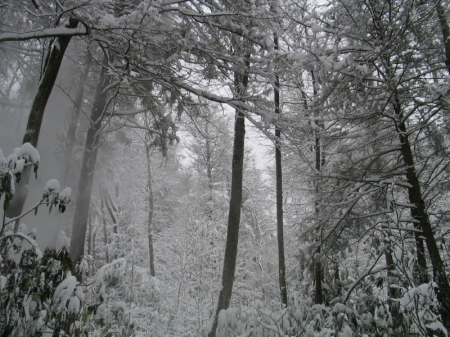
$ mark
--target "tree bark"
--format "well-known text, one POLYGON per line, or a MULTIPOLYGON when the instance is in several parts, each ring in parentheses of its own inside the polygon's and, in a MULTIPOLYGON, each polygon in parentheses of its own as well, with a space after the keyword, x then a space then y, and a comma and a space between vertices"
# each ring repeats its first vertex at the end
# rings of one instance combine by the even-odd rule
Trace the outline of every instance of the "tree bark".
MULTIPOLYGON (((427 283, 429 282, 428 268, 425 253, 424 241, 422 237, 421 239, 422 234, 414 231, 416 248, 417 260, 417 278, 420 284, 427 283)), ((417 219, 417 213, 416 209, 411 208, 410 214, 413 219, 417 219)), ((421 228, 420 224, 414 223, 414 228, 420 230, 421 228)), ((413 198, 411 195, 411 188, 409 188, 408 191, 410 202, 413 198)))
MULTIPOLYGON (((319 205, 319 192, 320 194, 319 181, 318 176, 322 170, 322 166, 323 162, 321 144, 320 134, 318 130, 317 131, 318 126, 316 120, 312 121, 315 125, 314 129, 315 137, 314 152, 315 150, 315 171, 316 177, 314 182, 315 194, 315 216, 318 221, 320 212, 319 205)), ((315 293, 314 302, 316 304, 323 304, 322 277, 323 279, 322 270, 321 255, 321 251, 320 246, 316 253, 317 255, 314 260, 315 293)), ((312 79, 313 85, 313 93, 315 97, 317 93, 315 83, 315 77, 313 72, 311 72, 312 79)), ((321 235, 321 231, 319 227, 318 232, 318 240, 320 245, 322 240, 321 235)))
POLYGON ((88 231, 88 254, 91 255, 92 253, 92 216, 91 212, 89 212, 88 221, 88 226, 89 224, 88 231))
POLYGON ((436 8, 441 28, 443 36, 443 40, 445 55, 445 62, 447 69, 447 70, 450 75, 450 27, 445 13, 445 9, 443 5, 442 4, 441 0, 438 0, 436 8))
MULTIPOLYGON (((277 235, 278 249, 279 271, 279 285, 282 304, 287 307, 288 301, 287 297, 286 272, 284 246, 283 202, 283 190, 282 173, 281 150, 281 131, 279 127, 275 126, 276 145, 275 149, 276 169, 276 196, 277 218, 277 235)), ((275 76, 274 93, 275 113, 279 115, 281 114, 280 105, 280 94, 279 96, 280 84, 279 76, 276 72, 275 76)), ((274 33, 274 49, 279 50, 277 33, 274 33)))
POLYGON ((314 268, 315 290, 314 303, 317 304, 322 304, 323 302, 322 281, 322 268, 320 252, 320 247, 315 254, 319 255, 314 259, 314 268))
POLYGON ((74 265, 81 259, 84 253, 84 249, 87 224, 87 219, 89 210, 93 180, 97 156, 100 137, 99 133, 101 129, 103 116, 107 103, 107 91, 105 91, 108 83, 106 76, 106 65, 107 59, 106 55, 100 72, 99 83, 96 90, 93 107, 90 119, 91 123, 87 135, 85 148, 78 189, 78 193, 69 252, 74 265))
POLYGON ((437 285, 437 298, 439 302, 439 313, 441 314, 442 322, 446 329, 450 332, 450 293, 449 282, 445 270, 445 266, 440 254, 434 235, 430 220, 425 205, 417 173, 416 174, 414 159, 405 123, 398 100, 394 104, 394 111, 400 120, 398 124, 399 138, 401 145, 401 152, 406 168, 406 177, 407 181, 412 187, 408 188, 409 199, 410 203, 416 205, 415 211, 416 217, 415 219, 420 221, 420 227, 426 240, 427 249, 429 254, 433 269, 433 278, 437 285))
POLYGON ((106 215, 104 205, 105 200, 104 195, 105 194, 101 193, 101 211, 103 226, 103 238, 105 253, 105 259, 106 263, 109 263, 110 261, 109 255, 108 234, 106 218, 106 215))
MULTIPOLYGON (((244 153, 245 127, 245 116, 244 111, 240 108, 236 109, 234 140, 233 149, 232 171, 231 194, 230 200, 226 244, 222 277, 222 287, 220 291, 218 303, 212 319, 212 326, 207 337, 215 337, 218 324, 218 320, 220 311, 229 307, 231 299, 236 263, 242 200, 243 173, 244 153)), ((250 60, 250 54, 245 54, 245 70, 235 73, 235 77, 234 86, 237 94, 240 98, 244 94, 248 83, 250 60)))
POLYGON ((148 198, 149 202, 148 221, 147 225, 148 227, 148 235, 149 257, 149 261, 150 275, 154 277, 156 276, 155 270, 154 257, 153 234, 153 223, 154 207, 153 184, 153 176, 152 172, 150 156, 151 154, 149 145, 145 144, 146 150, 147 161, 148 177, 148 189, 149 193, 148 198))
MULTIPOLYGON (((29 142, 36 148, 38 143, 40 131, 45 109, 47 103, 53 88, 66 50, 72 36, 59 36, 53 45, 45 61, 44 72, 39 84, 38 89, 31 108, 27 124, 26 131, 23 138, 23 143, 29 142)), ((9 204, 6 214, 7 217, 12 218, 19 216, 22 212, 28 193, 28 185, 31 174, 31 166, 27 166, 23 171, 20 183, 16 184, 16 194, 9 204)), ((68 23, 67 28, 76 28, 79 22, 77 19, 71 18, 68 23)), ((19 223, 17 220, 14 231, 17 232, 19 223)))
POLYGON ((396 270, 394 261, 392 255, 392 248, 390 242, 387 242, 385 252, 384 251, 387 268, 387 277, 388 275, 387 284, 387 291, 389 298, 389 304, 393 322, 393 329, 399 331, 402 325, 402 316, 400 310, 400 306, 398 300, 401 296, 400 289, 395 287, 391 287, 391 285, 398 285, 398 279, 396 276, 396 270))

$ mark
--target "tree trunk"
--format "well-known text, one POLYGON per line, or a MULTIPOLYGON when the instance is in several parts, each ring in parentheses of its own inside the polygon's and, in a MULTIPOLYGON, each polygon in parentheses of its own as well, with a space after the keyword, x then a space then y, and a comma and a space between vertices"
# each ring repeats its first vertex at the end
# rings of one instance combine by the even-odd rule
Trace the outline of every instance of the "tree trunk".
POLYGON ((441 28, 443 36, 444 49, 445 53, 445 62, 447 69, 450 75, 450 27, 445 13, 445 9, 443 5, 442 4, 441 0, 438 0, 436 8, 441 28))
MULTIPOLYGON (((23 143, 29 142, 35 147, 37 147, 41 126, 46 105, 52 91, 54 85, 67 47, 71 39, 71 36, 62 36, 57 38, 50 51, 45 61, 44 72, 39 84, 38 89, 31 108, 25 134, 23 138, 23 143)), ((6 216, 10 218, 19 216, 22 212, 28 193, 28 185, 31 174, 31 166, 27 166, 23 171, 20 183, 16 185, 16 192, 14 198, 12 199, 6 212, 6 216)), ((79 22, 77 19, 71 18, 68 23, 67 28, 76 28, 79 22)), ((19 221, 16 221, 14 232, 17 232, 19 221)))
POLYGON ((91 255, 92 253, 92 216, 91 212, 89 212, 88 221, 88 226, 89 224, 88 231, 88 254, 91 255))
POLYGON ((319 247, 316 254, 318 255, 314 260, 315 290, 314 303, 317 304, 321 304, 323 303, 322 282, 322 268, 320 252, 320 248, 319 247))
POLYGON ((392 255, 392 249, 389 241, 384 253, 387 267, 387 277, 388 275, 387 284, 387 291, 389 299, 389 304, 393 322, 393 329, 399 331, 402 324, 402 317, 398 300, 401 296, 400 289, 395 287, 391 287, 391 285, 398 285, 398 279, 396 276, 396 270, 394 261, 392 255))
POLYGON ((106 219, 106 215, 104 205, 105 200, 104 195, 105 194, 101 193, 101 211, 103 226, 103 235, 104 243, 105 255, 105 259, 106 263, 109 263, 110 261, 109 254, 108 235, 107 224, 106 219))
MULTIPOLYGON (((275 126, 276 145, 275 149, 276 169, 276 191, 277 223, 278 258, 279 262, 279 285, 282 304, 287 307, 288 301, 287 297, 286 272, 284 246, 283 210, 283 189, 282 174, 281 151, 281 132, 279 127, 275 126)), ((279 97, 280 83, 279 76, 276 72, 275 76, 274 93, 275 113, 279 115, 281 114, 280 107, 280 95, 279 97)), ((274 35, 274 46, 275 50, 279 50, 278 43, 278 37, 276 33, 274 35)))
POLYGON ((207 119, 205 125, 205 137, 206 159, 206 170, 208 182, 208 201, 207 208, 208 220, 212 221, 213 209, 213 184, 212 173, 213 167, 211 159, 211 146, 210 142, 209 123, 209 119, 207 119))
MULTIPOLYGON (((222 277, 222 287, 219 294, 219 298, 217 306, 212 318, 212 327, 208 334, 209 337, 215 337, 218 324, 218 320, 220 311, 229 307, 231 299, 236 263, 242 199, 243 174, 244 152, 245 128, 245 116, 244 111, 240 108, 236 108, 234 141, 233 148, 232 173, 231 192, 228 221, 227 236, 222 277)), ((237 94, 240 98, 244 94, 248 83, 248 76, 250 61, 250 54, 245 54, 245 63, 246 69, 242 72, 236 72, 235 77, 234 86, 237 94)))
POLYGON ((433 278, 437 285, 437 298, 439 302, 439 313, 441 314, 442 322, 446 329, 450 332, 450 299, 449 282, 446 273, 444 264, 440 255, 439 249, 436 242, 429 217, 425 207, 425 203, 422 194, 420 184, 415 168, 414 158, 402 114, 400 105, 398 101, 394 103, 394 110, 400 121, 398 125, 399 137, 401 145, 401 152, 406 168, 406 175, 407 181, 412 187, 408 188, 409 199, 410 203, 416 205, 415 211, 416 219, 420 221, 420 226, 426 239, 426 243, 433 269, 433 278))
MULTIPOLYGON (((316 120, 311 122, 314 123, 315 143, 314 147, 315 155, 315 171, 316 177, 314 182, 315 194, 315 217, 318 221, 320 212, 319 205, 319 192, 320 194, 319 181, 318 177, 322 170, 322 166, 323 162, 321 144, 320 136, 320 132, 317 130, 318 126, 316 120)), ((314 259, 314 266, 315 288, 315 293, 314 304, 323 304, 322 280, 323 276, 322 274, 321 253, 320 245, 316 252, 317 255, 314 259)), ((317 94, 315 83, 315 77, 312 71, 311 74, 313 85, 313 93, 315 98, 317 94)), ((318 232, 318 238, 319 244, 321 244, 322 239, 321 236, 321 231, 319 227, 318 232)))
MULTIPOLYGON (((427 263, 425 253, 424 240, 421 238, 422 234, 418 232, 414 232, 415 238, 416 249, 417 259, 417 278, 420 284, 427 283, 429 282, 429 279, 427 263)), ((413 219, 417 219, 417 213, 416 209, 411 208, 411 216, 413 219)), ((414 223, 414 229, 422 230, 420 224, 414 223)), ((409 187, 408 191, 409 197, 410 202, 414 198, 410 195, 412 191, 409 187)))
POLYGON ((87 135, 85 148, 78 189, 78 193, 69 252, 74 265, 81 259, 84 253, 84 249, 87 226, 87 219, 89 210, 93 180, 97 156, 99 141, 100 137, 99 133, 101 129, 103 114, 107 104, 107 92, 105 89, 108 83, 106 76, 106 65, 107 59, 105 55, 103 66, 100 71, 99 82, 95 95, 92 113, 91 114, 91 123, 87 135))
POLYGON ((105 188, 101 188, 101 193, 102 193, 104 197, 104 201, 109 215, 114 225, 113 228, 113 233, 116 234, 118 233, 118 222, 115 214, 113 213, 118 211, 118 210, 113 201, 109 193, 105 188))
POLYGON ((147 162, 148 174, 148 187, 149 193, 148 197, 149 202, 148 221, 148 235, 149 257, 149 261, 150 275, 154 277, 156 276, 155 270, 154 259, 153 235, 153 222, 154 208, 153 185, 153 177, 151 165, 150 154, 150 148, 147 144, 145 145, 146 149, 147 162))
MULTIPOLYGON (((110 236, 110 246, 113 253, 112 256, 112 260, 117 259, 117 251, 120 250, 119 242, 117 240, 118 227, 118 223, 115 215, 113 210, 117 212, 117 209, 114 204, 109 193, 105 188, 101 188, 102 201, 104 204, 113 223, 113 235, 110 236)), ((103 211, 103 220, 105 224, 105 231, 106 229, 106 216, 103 211)), ((103 203, 102 204, 102 212, 103 210, 103 203)), ((108 260, 109 262, 109 257, 108 260)))
POLYGON ((72 112, 67 133, 66 135, 65 150, 63 159, 63 163, 65 167, 62 180, 61 182, 61 186, 66 186, 70 170, 71 160, 75 139, 78 123, 80 113, 84 94, 84 90, 87 77, 89 70, 90 63, 87 63, 83 70, 82 70, 76 83, 77 89, 72 108, 72 112))

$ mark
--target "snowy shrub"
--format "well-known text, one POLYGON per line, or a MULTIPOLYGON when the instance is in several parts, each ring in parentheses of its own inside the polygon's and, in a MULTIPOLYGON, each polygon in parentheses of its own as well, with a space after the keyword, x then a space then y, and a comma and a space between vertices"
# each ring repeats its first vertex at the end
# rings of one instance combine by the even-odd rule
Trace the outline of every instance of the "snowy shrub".
POLYGON ((447 335, 447 331, 442 324, 438 312, 438 305, 435 294, 436 283, 431 282, 422 284, 416 287, 412 287, 404 292, 403 296, 399 301, 400 305, 400 309, 403 315, 406 325, 415 326, 422 334, 434 334, 438 335, 440 333, 445 336, 447 335))
MULTIPOLYGON (((113 274, 106 267, 100 271, 100 275, 85 284, 81 284, 79 279, 73 275, 74 269, 69 255, 65 247, 60 250, 47 249, 42 254, 35 240, 37 234, 35 230, 29 232, 25 224, 13 226, 25 215, 33 211, 37 213, 39 206, 48 205, 50 213, 52 208, 58 206, 60 213, 64 212, 71 199, 71 188, 66 188, 61 191, 59 181, 52 179, 46 183, 41 200, 31 209, 12 219, 4 217, 0 237, 0 302, 4 305, 0 306, 0 335, 5 336, 41 336, 51 334, 55 336, 79 336, 91 332, 96 336, 130 336, 133 332, 133 325, 129 323, 126 306, 123 302, 115 301, 109 302, 105 292, 105 286, 113 282, 113 274)), ((40 158, 38 153, 31 144, 25 143, 6 159, 0 148, 0 199, 3 195, 3 207, 6 211, 15 192, 15 181, 20 181, 22 171, 26 165, 34 165, 36 173, 40 158)))

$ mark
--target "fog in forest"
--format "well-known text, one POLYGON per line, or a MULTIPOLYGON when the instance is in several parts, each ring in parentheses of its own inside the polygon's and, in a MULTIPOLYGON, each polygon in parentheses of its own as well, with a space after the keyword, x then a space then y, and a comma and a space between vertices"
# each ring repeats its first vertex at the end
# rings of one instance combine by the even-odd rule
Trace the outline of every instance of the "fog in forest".
POLYGON ((207 0, 158 1, 138 0, 4 0, 0 5, 0 304, 0 336, 102 336, 307 337, 450 336, 450 80, 450 30, 448 1, 406 1, 207 0))

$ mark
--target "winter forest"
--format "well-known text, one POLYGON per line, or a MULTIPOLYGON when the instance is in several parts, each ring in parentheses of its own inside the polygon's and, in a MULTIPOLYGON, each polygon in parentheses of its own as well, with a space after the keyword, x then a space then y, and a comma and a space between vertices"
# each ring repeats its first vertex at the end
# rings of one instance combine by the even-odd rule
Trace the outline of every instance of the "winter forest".
POLYGON ((102 336, 307 337, 449 336, 450 328, 450 45, 449 3, 445 0, 4 0, 0 2, 0 336, 102 336))

